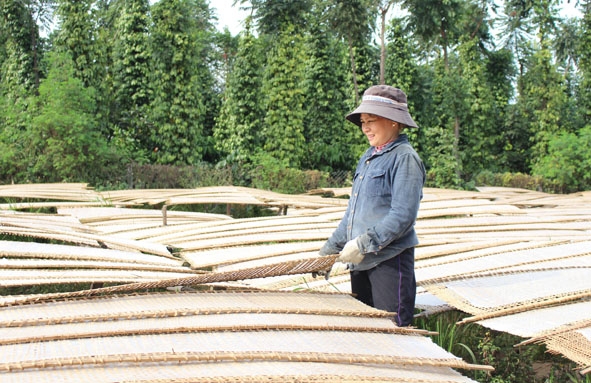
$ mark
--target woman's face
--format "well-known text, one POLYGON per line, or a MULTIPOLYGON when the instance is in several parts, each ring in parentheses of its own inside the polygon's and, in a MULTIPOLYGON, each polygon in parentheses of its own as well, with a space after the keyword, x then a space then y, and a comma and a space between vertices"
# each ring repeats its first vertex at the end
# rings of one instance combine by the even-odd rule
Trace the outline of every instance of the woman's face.
POLYGON ((363 133, 367 136, 370 146, 378 146, 383 145, 397 138, 400 130, 400 124, 384 118, 375 115, 362 113, 360 119, 363 133))

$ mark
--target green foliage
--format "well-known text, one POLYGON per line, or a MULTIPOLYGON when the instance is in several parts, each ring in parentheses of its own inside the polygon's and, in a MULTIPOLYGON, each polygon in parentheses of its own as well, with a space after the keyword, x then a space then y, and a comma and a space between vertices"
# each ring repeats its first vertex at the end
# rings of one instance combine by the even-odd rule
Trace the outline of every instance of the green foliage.
POLYGON ((63 0, 58 2, 57 15, 59 19, 60 25, 55 42, 56 46, 60 51, 65 52, 71 56, 74 67, 74 76, 82 81, 85 87, 97 87, 104 76, 104 69, 99 65, 102 61, 100 59, 100 47, 95 43, 97 36, 97 29, 93 19, 94 15, 92 9, 93 1, 89 0, 63 0))
POLYGON ((303 161, 306 153, 304 131, 304 121, 305 113, 304 104, 305 98, 303 85, 306 56, 302 36, 295 33, 295 25, 289 25, 280 35, 278 42, 274 45, 269 54, 263 85, 263 93, 266 97, 265 104, 266 113, 264 120, 262 133, 264 137, 263 149, 270 155, 292 168, 299 168, 303 161))
POLYGON ((359 129, 344 118, 344 114, 353 108, 352 100, 354 91, 350 85, 348 67, 348 59, 345 47, 327 30, 328 26, 320 22, 318 17, 314 22, 306 42, 306 48, 308 52, 305 73, 305 117, 304 121, 306 144, 306 154, 303 159, 302 167, 308 169, 317 169, 327 171, 342 169, 352 169, 360 153, 351 149, 357 144, 366 142, 359 129))
POLYGON ((579 65, 582 76, 582 78, 577 89, 579 95, 576 99, 577 107, 577 113, 583 121, 585 125, 591 124, 591 7, 587 1, 587 5, 583 7, 583 17, 581 23, 581 38, 578 46, 579 58, 579 65))
POLYGON ((506 172, 502 173, 494 173, 491 171, 486 170, 481 172, 474 177, 475 186, 494 186, 514 188, 519 188, 528 190, 532 190, 550 192, 554 191, 548 181, 539 176, 533 176, 526 174, 517 172, 515 173, 506 172))
POLYGON ((258 22, 258 29, 261 34, 268 34, 277 35, 281 34, 286 26, 292 25, 300 27, 306 25, 307 12, 310 8, 312 0, 284 0, 280 1, 258 0, 250 0, 252 7, 255 11, 255 18, 258 22))
POLYGON ((251 178, 251 186, 256 188, 289 194, 300 194, 309 190, 327 186, 329 177, 327 173, 316 171, 304 171, 289 167, 287 161, 275 158, 266 153, 259 151, 253 157, 253 162, 247 169, 251 178))
MULTIPOLYGON (((387 54, 385 68, 385 80, 386 84, 394 86, 403 90, 407 94, 408 108, 411 115, 416 122, 422 120, 422 114, 417 110, 416 105, 420 105, 422 97, 426 95, 420 83, 421 79, 420 68, 416 61, 417 52, 412 40, 405 34, 405 25, 403 19, 392 19, 387 34, 387 54)), ((418 129, 408 129, 405 131, 417 152, 421 153, 422 136, 424 136, 424 130, 420 128, 418 129)), ((417 124, 421 127, 420 123, 417 124)))
POLYGON ((437 127, 431 128, 426 127, 426 137, 430 145, 430 149, 427 164, 427 175, 426 186, 430 187, 447 188, 459 188, 461 184, 461 180, 458 175, 457 163, 453 153, 454 151, 453 143, 454 139, 451 129, 445 129, 437 127))
MULTIPOLYGON (((0 55, 0 77, 9 94, 15 92, 19 94, 29 93, 38 85, 39 77, 39 67, 36 63, 39 61, 40 47, 39 27, 35 21, 33 12, 37 9, 36 5, 20 1, 1 1, 0 8, 0 42, 4 46, 0 55)), ((38 13, 42 15, 42 6, 39 5, 38 13)))
POLYGON ((463 179, 468 180, 475 174, 485 169, 494 170, 498 168, 497 162, 501 155, 502 148, 501 137, 498 133, 498 128, 502 123, 502 118, 493 93, 490 88, 486 74, 487 62, 478 46, 476 39, 461 38, 459 49, 458 66, 457 71, 463 80, 464 104, 466 108, 463 112, 462 125, 460 131, 460 140, 458 149, 462 154, 463 179))
POLYGON ((154 145, 152 160, 160 164, 194 164, 200 161, 207 149, 208 140, 205 135, 206 111, 206 94, 211 91, 203 81, 208 76, 202 72, 207 61, 205 50, 206 34, 211 33, 211 28, 208 24, 209 17, 207 5, 201 0, 161 0, 152 6, 153 24, 151 47, 154 68, 151 82, 154 88, 154 97, 152 101, 152 119, 154 123, 150 139, 154 145))
POLYGON ((262 95, 263 51, 262 40, 255 38, 248 28, 244 35, 240 37, 238 50, 234 68, 229 74, 227 81, 222 105, 213 132, 215 140, 215 147, 228 164, 248 161, 250 156, 263 143, 263 137, 261 133, 264 114, 262 106, 262 95))
POLYGON ((454 45, 463 33, 463 25, 462 20, 466 6, 469 2, 458 0, 451 0, 436 2, 429 0, 403 0, 402 7, 409 12, 407 24, 411 33, 415 36, 426 56, 430 55, 435 47, 441 47, 439 55, 446 62, 448 53, 450 47, 454 45))
POLYGON ((460 123, 467 112, 467 99, 465 83, 454 70, 450 75, 443 60, 438 60, 434 73, 431 91, 434 102, 433 109, 432 126, 423 126, 425 133, 424 161, 427 167, 427 184, 432 187, 453 188, 461 187, 462 163, 459 148, 459 141, 461 129, 460 123))
MULTIPOLYGON (((64 115, 69 126, 82 126, 97 137, 93 156, 103 157, 91 173, 72 173, 67 177, 97 177, 104 171, 114 175, 112 184, 125 183, 126 157, 141 165, 207 165, 233 169, 232 182, 249 185, 250 175, 240 170, 258 160, 254 153, 261 149, 290 169, 316 169, 333 172, 350 170, 368 145, 359 130, 344 121, 344 115, 357 105, 363 90, 379 81, 380 52, 375 41, 379 1, 371 0, 237 1, 251 10, 247 34, 238 37, 215 31, 213 14, 207 0, 113 1, 100 0, 8 1, 0 3, 0 166, 2 182, 64 177, 52 172, 49 159, 33 157, 46 137, 32 137, 57 124, 58 114, 50 118, 46 100, 36 99, 40 81, 48 75, 46 52, 69 54, 73 64, 72 77, 82 81, 79 91, 93 93, 80 116, 64 115), (55 27, 47 40, 39 35, 53 17, 55 27), (110 150, 97 149, 107 143, 110 150)), ((398 2, 404 17, 389 19, 386 40, 386 82, 407 91, 410 111, 421 128, 406 131, 429 170, 429 187, 472 188, 479 174, 512 174, 510 183, 532 185, 520 176, 535 172, 545 190, 570 191, 588 188, 587 175, 574 164, 585 163, 580 154, 568 154, 566 148, 576 146, 574 136, 556 137, 568 132, 583 140, 580 131, 590 120, 591 17, 588 2, 577 4, 584 15, 580 20, 558 20, 558 1, 506 2, 502 6, 458 0, 435 3, 424 0, 398 2), (502 37, 491 39, 492 24, 502 37), (551 168, 552 162, 562 164, 563 172, 551 168)), ((52 153, 58 167, 73 169, 73 158, 84 158, 76 152, 57 159, 59 151, 52 153)), ((76 110, 69 100, 54 103, 59 110, 76 110)), ((57 88, 52 95, 69 94, 57 88)))
POLYGON ((548 179, 562 192, 573 192, 579 190, 587 190, 591 189, 591 155, 587 149, 591 144, 591 126, 587 126, 579 131, 577 134, 571 133, 564 133, 554 137, 549 141, 548 155, 542 158, 532 169, 532 173, 548 179))
POLYGON ((494 371, 464 371, 463 374, 481 383, 583 383, 586 379, 575 371, 575 363, 558 356, 551 355, 547 353, 544 346, 536 344, 516 348, 515 345, 521 342, 522 338, 509 334, 490 330, 473 323, 467 324, 461 324, 461 320, 467 315, 459 311, 449 311, 426 317, 420 317, 415 320, 416 327, 439 333, 431 337, 433 341, 444 349, 469 363, 493 366, 494 371))
POLYGON ((153 143, 149 141, 151 124, 149 120, 149 106, 151 98, 150 75, 150 56, 148 40, 149 22, 149 4, 148 0, 123 1, 120 13, 116 19, 114 28, 113 59, 113 105, 111 109, 113 130, 117 142, 121 142, 120 148, 128 148, 140 158, 145 157, 154 147, 153 143))
POLYGON ((528 115, 532 117, 530 124, 530 129, 533 141, 532 160, 533 165, 544 157, 548 152, 548 143, 554 135, 563 131, 562 118, 566 106, 565 91, 562 77, 558 73, 555 66, 551 64, 551 53, 546 49, 537 51, 534 55, 532 66, 524 78, 528 80, 524 88, 524 92, 520 100, 528 110, 528 115))
MULTIPOLYGON (((414 48, 411 44, 411 41, 404 32, 404 19, 392 19, 389 26, 387 36, 388 43, 387 48, 388 55, 386 60, 385 77, 386 84, 399 88, 408 93, 411 89, 417 75, 418 67, 414 57, 414 48)), ((409 99, 409 111, 413 114, 412 104, 409 99)), ((408 94, 409 98, 412 95, 408 94)))
POLYGON ((478 348, 479 359, 485 364, 493 366, 495 369, 493 372, 487 373, 480 371, 475 372, 475 378, 481 383, 489 383, 531 382, 534 372, 532 364, 535 357, 540 351, 538 347, 531 347, 520 349, 513 348, 513 345, 519 342, 518 338, 512 335, 489 331, 488 330, 480 340, 478 348))
POLYGON ((376 48, 373 53, 375 56, 368 54, 371 51, 372 33, 375 27, 376 13, 376 3, 371 0, 334 0, 328 9, 326 17, 331 28, 335 32, 337 36, 344 40, 347 45, 349 55, 351 80, 353 84, 353 90, 355 98, 355 104, 358 104, 359 98, 365 89, 374 84, 378 77, 376 70, 375 76, 371 76, 371 68, 367 66, 372 62, 376 64, 376 59, 379 59, 379 52, 376 48))
POLYGON ((93 114, 94 106, 94 89, 84 87, 82 81, 73 75, 75 69, 68 54, 52 54, 50 57, 51 67, 48 78, 41 83, 38 98, 34 99, 37 111, 36 115, 32 120, 28 133, 25 160, 29 162, 27 172, 30 181, 41 182, 59 182, 66 181, 75 182, 95 180, 97 175, 101 175, 101 169, 110 161, 118 161, 115 155, 108 149, 106 141, 96 129, 97 124, 93 114))
POLYGON ((467 315, 457 311, 449 311, 426 318, 422 317, 417 320, 417 326, 421 328, 436 332, 438 335, 432 336, 433 341, 439 346, 449 352, 462 358, 469 363, 477 363, 477 345, 476 341, 480 328, 473 324, 461 325, 456 324, 467 315))
POLYGON ((17 182, 26 177, 26 164, 27 128, 30 124, 31 115, 28 111, 29 107, 29 100, 22 97, 15 98, 2 94, 2 88, 0 88, 0 182, 17 182))

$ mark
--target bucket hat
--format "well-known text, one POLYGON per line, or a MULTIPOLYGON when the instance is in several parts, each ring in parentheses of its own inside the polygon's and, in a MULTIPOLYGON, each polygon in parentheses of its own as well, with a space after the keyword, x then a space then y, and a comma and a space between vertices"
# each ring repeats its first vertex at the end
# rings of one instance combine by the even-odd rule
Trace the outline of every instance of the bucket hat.
POLYGON ((363 113, 376 115, 392 121, 398 122, 410 127, 419 128, 408 112, 407 98, 405 93, 401 89, 386 85, 376 85, 367 89, 364 93, 361 104, 353 111, 346 116, 346 119, 361 127, 360 115, 363 113))

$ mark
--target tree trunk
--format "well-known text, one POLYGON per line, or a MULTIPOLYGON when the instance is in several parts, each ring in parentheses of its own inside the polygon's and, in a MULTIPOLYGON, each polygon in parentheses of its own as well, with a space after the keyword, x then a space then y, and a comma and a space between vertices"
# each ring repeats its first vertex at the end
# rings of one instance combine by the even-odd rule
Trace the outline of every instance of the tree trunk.
POLYGON ((380 6, 381 20, 381 26, 380 35, 381 43, 380 66, 380 84, 385 84, 385 69, 386 53, 385 38, 386 20, 386 16, 390 6, 393 0, 388 0, 384 7, 380 6))

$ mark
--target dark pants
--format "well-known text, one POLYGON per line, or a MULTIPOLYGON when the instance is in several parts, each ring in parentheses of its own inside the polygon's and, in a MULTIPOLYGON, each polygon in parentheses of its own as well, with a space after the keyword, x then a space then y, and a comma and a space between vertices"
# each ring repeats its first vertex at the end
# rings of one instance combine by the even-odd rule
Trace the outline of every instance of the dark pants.
POLYGON ((398 326, 409 326, 413 321, 416 292, 416 283, 414 269, 414 248, 410 248, 393 258, 383 262, 368 271, 351 271, 351 289, 356 298, 367 305, 383 310, 397 313, 395 320, 398 326))

